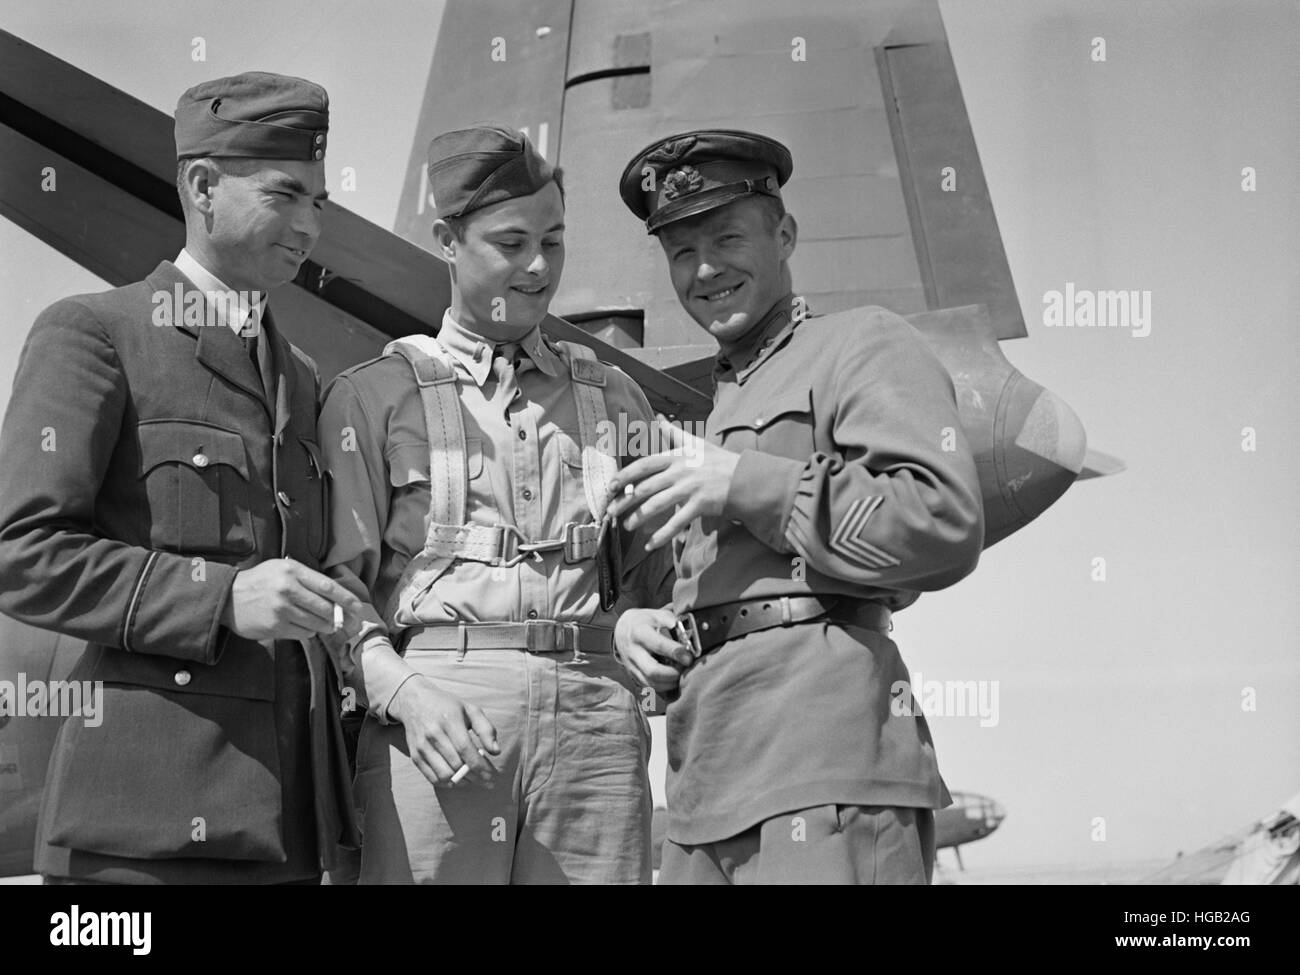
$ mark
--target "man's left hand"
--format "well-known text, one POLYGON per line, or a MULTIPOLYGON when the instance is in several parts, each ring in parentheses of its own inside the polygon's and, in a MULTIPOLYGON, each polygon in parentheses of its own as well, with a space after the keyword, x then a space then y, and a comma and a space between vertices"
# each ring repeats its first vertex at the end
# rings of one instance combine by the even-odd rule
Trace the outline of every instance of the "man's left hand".
POLYGON ((698 517, 721 515, 740 456, 690 434, 658 417, 660 436, 668 446, 666 451, 637 460, 620 471, 611 482, 612 499, 608 511, 616 517, 624 517, 623 525, 631 531, 667 512, 674 512, 651 536, 646 546, 649 551, 662 547, 698 517))

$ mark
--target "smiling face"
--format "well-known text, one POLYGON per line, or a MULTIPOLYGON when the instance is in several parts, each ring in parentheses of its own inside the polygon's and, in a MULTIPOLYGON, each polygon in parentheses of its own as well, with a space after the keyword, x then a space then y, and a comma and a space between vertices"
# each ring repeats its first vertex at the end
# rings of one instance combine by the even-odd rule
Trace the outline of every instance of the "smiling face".
POLYGON ((760 199, 750 196, 694 217, 667 224, 658 235, 668 262, 671 280, 682 307, 725 348, 739 343, 791 286, 787 262, 794 250, 797 230, 793 217, 787 214, 774 224, 760 199))
POLYGON ((226 285, 237 290, 268 291, 293 279, 320 237, 322 213, 327 196, 323 160, 196 160, 186 173, 183 188, 188 215, 201 218, 187 224, 187 248, 226 285))
POLYGON ((518 197, 471 212, 463 221, 459 238, 445 221, 435 221, 434 232, 442 256, 451 265, 454 284, 451 311, 456 321, 463 327, 495 342, 519 339, 543 320, 560 282, 565 256, 563 194, 553 180, 531 195, 518 197))

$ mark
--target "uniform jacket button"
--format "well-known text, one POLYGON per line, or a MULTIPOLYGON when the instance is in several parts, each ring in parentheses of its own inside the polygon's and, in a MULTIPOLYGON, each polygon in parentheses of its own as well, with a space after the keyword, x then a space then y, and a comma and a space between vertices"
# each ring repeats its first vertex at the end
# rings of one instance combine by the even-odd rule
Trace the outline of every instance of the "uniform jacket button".
POLYGON ((183 687, 189 684, 193 678, 191 674, 187 669, 183 669, 176 672, 174 676, 174 682, 179 686, 183 687))
POLYGON ((197 453, 192 457, 192 461, 195 466, 201 468, 206 467, 209 463, 209 459, 204 453, 197 453))

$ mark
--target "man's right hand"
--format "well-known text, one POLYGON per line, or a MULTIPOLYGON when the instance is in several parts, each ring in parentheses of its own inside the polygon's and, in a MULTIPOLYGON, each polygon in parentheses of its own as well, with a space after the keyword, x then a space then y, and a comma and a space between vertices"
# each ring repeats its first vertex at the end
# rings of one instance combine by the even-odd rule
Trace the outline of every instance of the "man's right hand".
POLYGON ((616 625, 614 639, 616 653, 628 671, 639 681, 660 693, 668 693, 678 686, 681 670, 693 664, 693 655, 683 644, 668 635, 676 625, 676 616, 667 609, 634 608, 623 612, 616 625))
POLYGON ((404 725, 410 759, 433 786, 451 785, 453 776, 464 764, 484 784, 489 784, 496 770, 479 749, 491 755, 498 755, 501 751, 495 728, 478 706, 462 702, 459 698, 439 690, 429 678, 419 674, 404 682, 388 706, 388 715, 404 725))
POLYGON ((228 601, 221 617, 221 623, 240 636, 254 640, 308 640, 317 635, 334 631, 334 604, 343 607, 345 618, 354 622, 361 617, 363 606, 359 599, 346 589, 326 576, 291 559, 273 559, 236 573, 228 601))

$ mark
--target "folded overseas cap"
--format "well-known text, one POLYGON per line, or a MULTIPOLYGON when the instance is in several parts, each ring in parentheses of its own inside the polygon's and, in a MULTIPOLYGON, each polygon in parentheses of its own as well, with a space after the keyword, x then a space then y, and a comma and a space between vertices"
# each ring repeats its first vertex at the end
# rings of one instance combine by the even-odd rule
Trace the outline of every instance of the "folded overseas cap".
POLYGON ((555 178, 555 171, 522 133, 497 126, 477 126, 439 134, 429 146, 428 169, 429 182, 438 218, 463 216, 475 210, 511 199, 534 194, 555 178))
POLYGON ((188 89, 179 100, 175 115, 175 136, 178 159, 211 156, 298 160, 322 160, 325 154, 328 130, 328 95, 323 87, 302 79, 264 72, 250 72, 205 82, 188 89))

